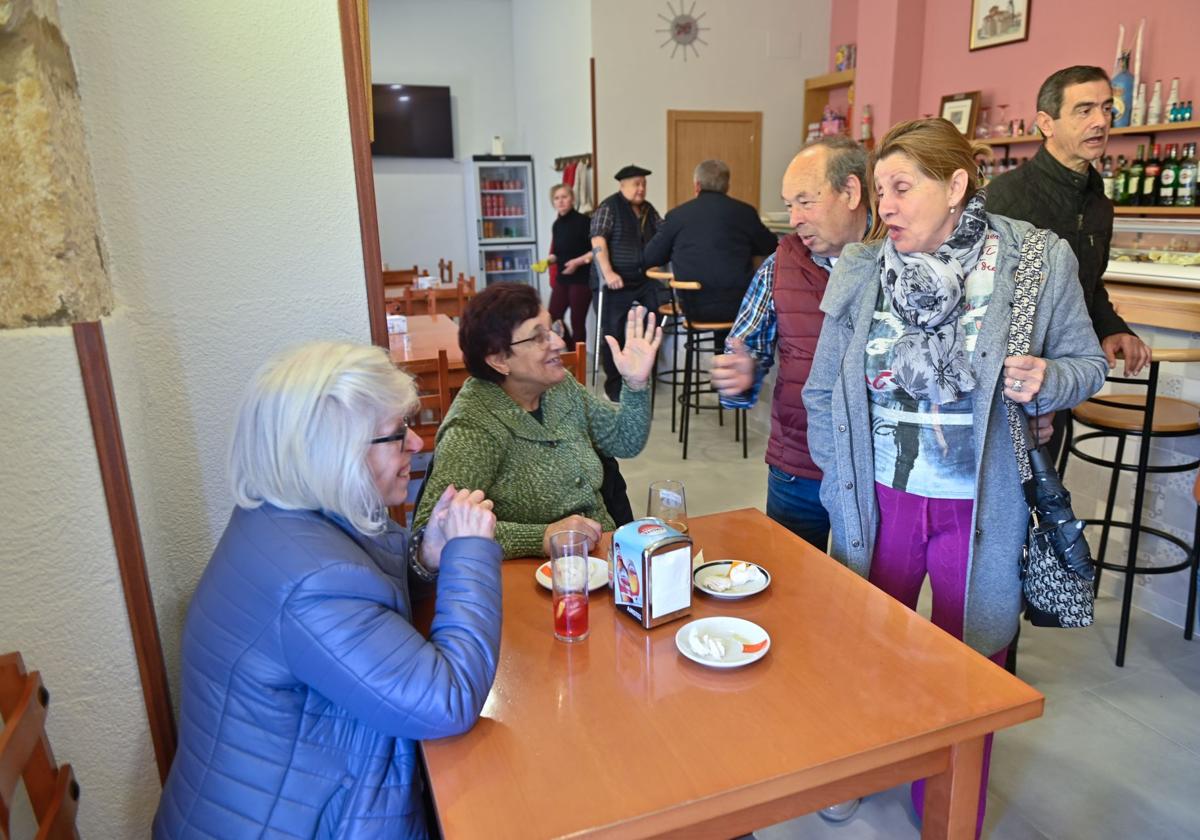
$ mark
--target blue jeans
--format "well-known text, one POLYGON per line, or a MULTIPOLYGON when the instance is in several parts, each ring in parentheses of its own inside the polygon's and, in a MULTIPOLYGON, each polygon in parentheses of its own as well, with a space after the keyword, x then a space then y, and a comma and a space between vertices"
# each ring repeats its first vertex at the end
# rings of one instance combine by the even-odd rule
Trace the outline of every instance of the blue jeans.
POLYGON ((821 480, 794 476, 772 465, 768 465, 768 489, 766 511, 768 516, 822 551, 827 551, 830 527, 828 512, 821 504, 819 494, 821 480))

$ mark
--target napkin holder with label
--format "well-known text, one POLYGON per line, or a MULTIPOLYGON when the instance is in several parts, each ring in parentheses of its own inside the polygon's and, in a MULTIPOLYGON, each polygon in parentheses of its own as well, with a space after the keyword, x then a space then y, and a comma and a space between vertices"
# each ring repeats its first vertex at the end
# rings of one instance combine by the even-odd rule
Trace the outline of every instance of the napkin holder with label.
POLYGON ((647 518, 632 521, 614 531, 610 553, 610 566, 613 575, 612 586, 616 610, 632 617, 648 629, 691 614, 692 589, 692 539, 656 518, 647 518))

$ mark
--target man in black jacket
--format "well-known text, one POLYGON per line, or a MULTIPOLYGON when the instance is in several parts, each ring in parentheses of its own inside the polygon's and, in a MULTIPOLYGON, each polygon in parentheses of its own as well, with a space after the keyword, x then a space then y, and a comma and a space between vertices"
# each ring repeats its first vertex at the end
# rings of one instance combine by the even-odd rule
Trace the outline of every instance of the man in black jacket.
MULTIPOLYGON (((1093 326, 1112 369, 1118 354, 1124 357, 1125 373, 1135 376, 1149 361, 1149 349, 1114 310, 1102 280, 1108 262, 1114 215, 1112 202, 1104 195, 1102 179, 1092 165, 1105 151, 1111 119, 1113 97, 1108 75, 1099 67, 1075 66, 1054 72, 1041 86, 1037 100, 1037 127, 1046 140, 1030 162, 993 180, 987 190, 987 211, 1027 221, 1041 228, 1049 229, 1068 242, 1079 261, 1079 278, 1093 326)), ((1055 418, 1055 433, 1049 445, 1056 457, 1068 415, 1065 411, 1055 418)))
MULTIPOLYGON (((702 291, 680 291, 680 305, 691 321, 733 322, 754 273, 753 256, 766 257, 775 252, 778 238, 766 228, 752 205, 727 196, 731 174, 728 165, 719 160, 705 160, 696 167, 693 180, 695 198, 679 205, 668 213, 663 224, 644 250, 643 261, 646 269, 670 262, 676 280, 700 282, 702 291)), ((717 334, 717 347, 723 348, 726 333, 717 334)))

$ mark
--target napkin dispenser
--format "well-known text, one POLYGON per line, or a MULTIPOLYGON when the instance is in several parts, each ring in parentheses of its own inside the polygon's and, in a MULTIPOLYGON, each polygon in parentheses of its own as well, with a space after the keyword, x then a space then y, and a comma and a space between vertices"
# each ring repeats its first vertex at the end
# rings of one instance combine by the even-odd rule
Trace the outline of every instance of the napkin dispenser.
POLYGON ((644 518, 623 525, 614 532, 610 552, 610 566, 613 575, 612 586, 616 609, 631 616, 648 629, 690 614, 692 591, 692 539, 656 518, 644 518))

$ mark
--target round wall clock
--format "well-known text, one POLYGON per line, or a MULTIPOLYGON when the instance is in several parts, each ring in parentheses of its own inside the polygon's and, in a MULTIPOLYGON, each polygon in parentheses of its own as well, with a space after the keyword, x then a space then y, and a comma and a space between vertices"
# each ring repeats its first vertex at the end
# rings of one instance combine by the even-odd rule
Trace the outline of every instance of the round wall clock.
POLYGON ((660 48, 672 44, 671 59, 682 48, 682 56, 686 63, 689 49, 698 57, 699 53, 696 43, 708 45, 699 35, 709 27, 702 27, 699 22, 706 13, 695 14, 696 1, 685 11, 684 4, 687 0, 680 0, 680 10, 676 12, 671 2, 666 2, 670 18, 660 13, 658 17, 667 23, 667 28, 656 28, 656 32, 667 34, 667 38, 660 44, 660 48))

